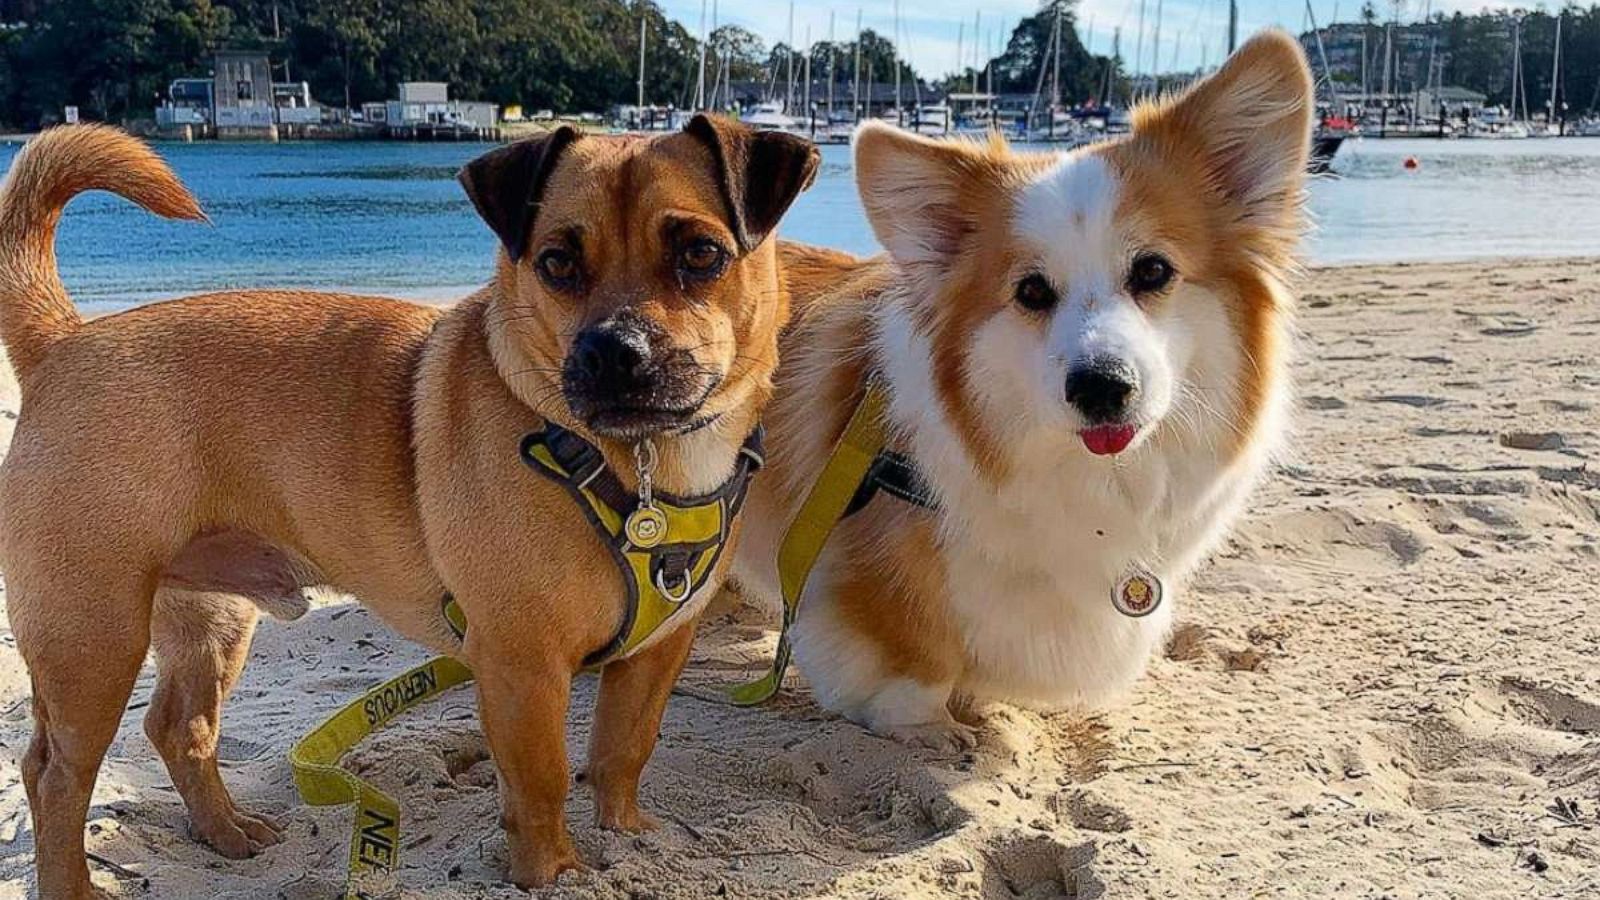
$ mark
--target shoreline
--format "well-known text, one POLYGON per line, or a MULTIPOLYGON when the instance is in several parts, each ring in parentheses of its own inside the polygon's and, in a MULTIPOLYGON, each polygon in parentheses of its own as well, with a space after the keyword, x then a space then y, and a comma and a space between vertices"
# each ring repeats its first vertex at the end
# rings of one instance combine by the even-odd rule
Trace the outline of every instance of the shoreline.
MULTIPOLYGON (((86 296, 74 291, 68 277, 68 293, 82 311, 92 315, 106 315, 145 305, 204 294, 245 290, 278 290, 346 294, 391 298, 429 305, 447 305, 465 298, 488 284, 488 279, 472 283, 409 287, 346 285, 265 284, 239 288, 197 288, 193 290, 125 295, 123 299, 111 299, 92 293, 86 296)), ((1600 263, 1600 252, 1592 254, 1554 254, 1547 256, 1513 256, 1380 260, 1376 261, 1360 260, 1306 263, 1302 282, 1322 273, 1369 269, 1398 269, 1424 267, 1507 269, 1561 263, 1580 265, 1600 263)))

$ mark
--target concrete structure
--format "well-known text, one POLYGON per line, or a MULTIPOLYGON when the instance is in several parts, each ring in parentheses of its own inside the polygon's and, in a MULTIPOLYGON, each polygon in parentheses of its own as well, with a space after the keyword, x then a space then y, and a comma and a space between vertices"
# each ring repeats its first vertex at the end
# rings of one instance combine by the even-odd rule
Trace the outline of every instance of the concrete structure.
POLYGON ((329 111, 311 97, 309 83, 303 82, 274 82, 271 87, 273 104, 277 121, 280 126, 301 126, 322 124, 330 118, 329 111))
POLYGON ((216 53, 213 76, 213 123, 218 139, 244 139, 277 140, 277 129, 270 66, 267 54, 256 51, 221 50, 216 53))
POLYGON ((398 100, 363 103, 359 116, 372 130, 350 121, 347 112, 324 106, 313 99, 307 82, 272 82, 268 56, 258 52, 222 51, 217 54, 212 78, 179 78, 170 84, 168 101, 157 111, 157 124, 166 137, 185 139, 212 136, 222 139, 276 139, 280 136, 338 138, 373 136, 432 139, 484 139, 498 136, 499 110, 494 103, 448 99, 448 85, 440 82, 407 82, 400 86, 398 100))
POLYGON ((381 103, 370 102, 362 104, 362 115, 366 122, 380 126, 391 136, 406 137, 472 136, 491 137, 501 121, 497 104, 482 101, 450 100, 447 83, 436 82, 404 82, 399 87, 399 98, 381 103))
POLYGON ((270 82, 271 63, 266 56, 259 53, 224 51, 217 54, 211 78, 178 78, 169 85, 167 101, 156 110, 157 125, 164 136, 184 139, 211 136, 227 139, 276 139, 282 129, 300 130, 338 120, 335 115, 312 98, 308 82, 270 82))

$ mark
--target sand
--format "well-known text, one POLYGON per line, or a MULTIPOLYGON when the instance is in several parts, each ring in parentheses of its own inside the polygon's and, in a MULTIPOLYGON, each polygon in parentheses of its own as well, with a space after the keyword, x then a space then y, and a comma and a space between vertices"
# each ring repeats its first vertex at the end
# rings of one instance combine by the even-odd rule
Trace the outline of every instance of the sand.
MULTIPOLYGON (((597 832, 587 792, 575 789, 567 811, 591 872, 568 874, 544 896, 565 898, 796 897, 1595 897, 1600 892, 1600 468, 1600 260, 1319 269, 1306 278, 1296 457, 1272 476, 1229 544, 1196 578, 1171 645, 1125 705, 1091 720, 1001 708, 983 729, 977 751, 955 757, 901 747, 816 708, 800 684, 768 708, 740 711, 684 695, 673 699, 642 797, 664 826, 640 838, 597 832)), ((288 840, 251 861, 227 862, 184 837, 184 811, 138 724, 152 682, 147 670, 102 773, 89 821, 91 850, 122 869, 96 864, 96 881, 120 898, 325 900, 337 893, 349 812, 299 804, 283 754, 320 716, 423 655, 348 601, 320 607, 301 622, 263 626, 241 686, 225 712, 224 773, 240 802, 282 820, 288 840)), ((409 896, 510 899, 493 779, 469 690, 461 690, 400 723, 351 755, 348 764, 403 799, 411 821, 403 875, 409 896)), ((15 762, 29 735, 26 674, 0 622, 0 896, 23 895, 31 881, 31 833, 15 762)), ((712 684, 763 658, 772 638, 768 611, 734 608, 704 630, 686 684, 712 684)), ((571 722, 575 766, 585 744, 594 684, 582 681, 571 722)))

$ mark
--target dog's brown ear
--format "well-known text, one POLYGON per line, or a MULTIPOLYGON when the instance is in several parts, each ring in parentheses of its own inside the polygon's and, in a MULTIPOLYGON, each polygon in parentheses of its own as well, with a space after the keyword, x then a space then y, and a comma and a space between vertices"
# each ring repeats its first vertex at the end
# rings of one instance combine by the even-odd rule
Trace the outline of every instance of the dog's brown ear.
POLYGON ((717 163, 720 186, 731 211, 733 231, 743 251, 748 252, 761 244, 772 231, 797 196, 811 185, 820 163, 820 153, 812 143, 800 137, 772 131, 760 131, 719 116, 696 115, 684 130, 708 146, 717 163))
POLYGON ((1305 182, 1314 116, 1316 88, 1300 42, 1282 31, 1267 30, 1251 38, 1213 74, 1172 98, 1140 107, 1134 114, 1133 136, 1162 153, 1199 161, 1207 184, 1254 222, 1281 221, 1285 215, 1297 220, 1305 182))
POLYGON ((552 132, 513 143, 489 152, 468 163, 459 173, 458 179, 480 215, 499 238, 512 262, 517 262, 526 250, 529 234, 548 179, 564 149, 579 137, 579 132, 568 126, 562 126, 552 132))

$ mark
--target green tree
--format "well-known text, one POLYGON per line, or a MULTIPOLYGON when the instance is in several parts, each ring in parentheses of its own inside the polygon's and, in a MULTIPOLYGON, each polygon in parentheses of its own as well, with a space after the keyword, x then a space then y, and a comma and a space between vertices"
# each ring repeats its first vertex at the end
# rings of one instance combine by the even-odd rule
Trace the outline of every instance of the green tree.
POLYGON ((715 71, 720 73, 724 64, 729 68, 728 77, 733 81, 745 81, 762 79, 772 66, 777 64, 785 47, 781 44, 774 47, 769 57, 761 37, 738 25, 723 25, 712 32, 707 42, 709 52, 715 61, 715 71))
MULTIPOLYGON (((1108 69, 1117 64, 1106 56, 1091 56, 1083 45, 1076 30, 1076 0, 1047 0, 1034 15, 1022 19, 1012 31, 1003 53, 987 62, 993 68, 995 91, 1002 93, 1031 93, 1042 86, 1046 101, 1054 83, 1056 61, 1050 57, 1051 43, 1058 15, 1061 23, 1059 67, 1061 102, 1072 103, 1093 99, 1100 100, 1108 69)), ((952 91, 970 90, 976 75, 981 90, 988 85, 980 73, 969 67, 946 78, 943 86, 952 91)), ((1111 72, 1113 87, 1121 83, 1122 77, 1120 69, 1111 72)))

